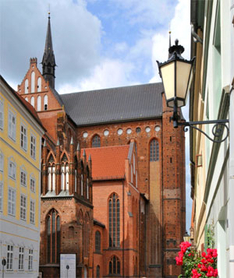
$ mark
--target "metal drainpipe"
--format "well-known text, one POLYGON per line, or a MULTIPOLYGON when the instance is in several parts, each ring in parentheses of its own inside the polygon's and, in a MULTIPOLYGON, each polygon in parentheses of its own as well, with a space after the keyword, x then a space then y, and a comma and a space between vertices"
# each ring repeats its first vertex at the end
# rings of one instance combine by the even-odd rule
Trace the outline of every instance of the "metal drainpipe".
MULTIPOLYGON (((125 219, 124 216, 124 199, 125 201, 124 194, 124 179, 122 182, 122 189, 123 203, 123 249, 122 253, 123 251, 123 256, 122 256, 123 258, 122 267, 123 265, 122 269, 123 273, 123 277, 125 277, 124 274, 124 247, 125 249, 124 242, 125 237, 124 228, 125 219)), ((125 177, 124 178, 125 180, 125 177)))

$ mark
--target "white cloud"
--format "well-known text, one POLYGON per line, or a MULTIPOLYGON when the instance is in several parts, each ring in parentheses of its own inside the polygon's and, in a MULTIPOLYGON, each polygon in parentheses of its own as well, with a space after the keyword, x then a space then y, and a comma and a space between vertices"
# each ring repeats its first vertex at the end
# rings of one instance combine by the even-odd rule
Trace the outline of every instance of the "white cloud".
MULTIPOLYGON (((171 42, 173 46, 175 39, 178 39, 180 44, 185 48, 185 52, 181 55, 186 59, 190 59, 190 11, 190 1, 186 0, 179 0, 179 1, 175 9, 175 14, 173 18, 170 22, 171 38, 171 42)), ((161 80, 158 74, 158 68, 156 63, 156 59, 161 62, 168 60, 169 37, 169 28, 167 32, 159 33, 155 34, 152 39, 153 43, 152 52, 152 62, 155 73, 150 82, 155 81, 159 81, 161 80)))
POLYGON ((90 76, 79 81, 71 85, 70 84, 66 84, 60 87, 59 90, 60 93, 64 93, 82 91, 98 89, 105 88, 118 87, 122 85, 129 84, 129 78, 133 69, 133 65, 130 63, 123 62, 119 60, 115 59, 104 59, 101 63, 94 68, 90 76))

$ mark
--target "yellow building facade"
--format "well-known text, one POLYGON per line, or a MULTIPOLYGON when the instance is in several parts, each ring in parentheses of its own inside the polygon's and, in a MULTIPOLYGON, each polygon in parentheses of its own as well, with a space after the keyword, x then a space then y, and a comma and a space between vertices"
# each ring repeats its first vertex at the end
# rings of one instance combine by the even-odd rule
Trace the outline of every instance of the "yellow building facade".
POLYGON ((26 277, 38 277, 40 228, 40 190, 41 168, 41 138, 44 133, 44 129, 33 108, 12 89, 2 77, 0 77, 0 253, 1 257, 0 276, 5 274, 9 277, 26 277))

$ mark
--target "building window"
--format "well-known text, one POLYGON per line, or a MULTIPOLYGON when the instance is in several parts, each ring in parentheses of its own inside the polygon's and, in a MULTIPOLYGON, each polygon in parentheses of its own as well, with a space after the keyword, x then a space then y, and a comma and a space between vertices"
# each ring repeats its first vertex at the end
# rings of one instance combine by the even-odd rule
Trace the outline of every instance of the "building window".
POLYGON ((109 200, 109 247, 120 247, 120 202, 118 197, 117 194, 113 193, 109 200))
POLYGON ((21 123, 21 148, 23 148, 26 152, 27 150, 27 128, 23 125, 21 123))
POLYGON ((65 191, 69 191, 69 166, 66 164, 62 166, 61 169, 61 190, 65 191))
POLYGON ((6 269, 9 270, 13 270, 13 245, 7 245, 7 258, 6 269))
POLYGON ((9 166, 8 173, 9 177, 15 180, 16 178, 16 166, 14 162, 13 162, 11 158, 9 161, 9 166))
POLYGON ((100 253, 101 249, 101 233, 98 231, 96 231, 95 236, 95 252, 100 253))
POLYGON ((100 278, 100 267, 101 266, 97 265, 96 270, 96 278, 100 278))
POLYGON ((3 153, 0 149, 0 171, 3 172, 4 164, 4 158, 3 153))
POLYGON ((21 194, 20 207, 20 219, 22 220, 26 220, 26 204, 27 204, 26 200, 26 196, 22 195, 21 194))
POLYGON ((31 135, 30 138, 30 154, 33 159, 35 159, 36 155, 36 137, 33 135, 31 135))
POLYGON ((41 111, 41 96, 38 96, 37 99, 37 111, 41 111))
POLYGON ((0 180, 0 211, 4 210, 3 209, 3 184, 0 180))
POLYGON ((34 192, 35 194, 35 182, 36 184, 35 179, 33 176, 30 176, 30 188, 31 192, 34 192))
POLYGON ((86 185, 87 189, 87 193, 86 191, 87 195, 87 199, 89 199, 89 179, 87 178, 86 182, 88 183, 86 185))
POLYGON ((15 204, 16 200, 15 195, 16 195, 15 190, 14 190, 11 188, 9 188, 8 191, 8 214, 11 215, 15 216, 15 204))
POLYGON ((41 92, 41 77, 38 78, 37 87, 37 92, 41 92))
POLYGON ((10 110, 9 109, 8 116, 8 134, 11 139, 15 141, 16 137, 16 117, 14 113, 10 110))
POLYGON ((34 93, 35 91, 35 74, 34 70, 31 74, 31 93, 34 93))
POLYGON ((25 94, 28 94, 28 79, 26 79, 25 82, 25 94))
POLYGON ((77 192, 77 185, 78 173, 76 169, 75 170, 75 192, 77 192))
POLYGON ((95 135, 92 139, 92 147, 100 147, 100 136, 99 135, 95 135))
POLYGON ((27 174, 25 170, 23 169, 21 169, 20 178, 20 184, 25 187, 27 186, 27 174))
POLYGON ((33 250, 31 249, 29 249, 28 265, 28 270, 31 271, 33 270, 33 250))
POLYGON ((84 187, 83 174, 81 174, 81 196, 83 196, 84 192, 84 187))
MULTIPOLYGON (((55 168, 54 164, 49 167, 48 168, 48 190, 51 191, 55 191, 56 176, 55 175, 55 168)), ((61 178, 61 184, 62 182, 62 176, 61 178)), ((63 187, 60 188, 63 190, 63 187)))
POLYGON ((59 263, 60 249, 60 218, 57 211, 53 209, 54 210, 51 210, 47 217, 47 262, 50 263, 59 263))
POLYGON ((120 274, 120 260, 117 258, 119 257, 113 256, 111 260, 109 262, 109 274, 120 274))
POLYGON ((48 110, 48 97, 46 94, 44 97, 44 110, 48 110))
POLYGON ((24 268, 24 247, 19 247, 19 255, 18 268, 19 270, 23 270, 24 268))
POLYGON ((4 130, 3 129, 4 125, 4 106, 3 101, 4 100, 0 99, 0 129, 4 130))
POLYGON ((151 140, 150 145, 150 161, 158 161, 159 159, 159 144, 157 140, 156 139, 152 139, 154 140, 151 140))
POLYGON ((33 97, 31 97, 31 104, 34 108, 35 102, 35 98, 33 97))
POLYGON ((33 224, 35 223, 35 202, 31 200, 30 203, 30 223, 33 224))

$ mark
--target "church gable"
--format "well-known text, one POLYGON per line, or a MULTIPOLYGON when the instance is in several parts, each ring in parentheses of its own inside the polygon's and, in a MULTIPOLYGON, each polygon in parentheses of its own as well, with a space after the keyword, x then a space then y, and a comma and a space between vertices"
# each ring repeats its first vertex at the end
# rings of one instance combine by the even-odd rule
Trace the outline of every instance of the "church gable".
POLYGON ((60 109, 63 104, 57 92, 49 86, 49 82, 45 80, 37 66, 37 58, 30 58, 30 67, 25 76, 22 82, 18 87, 18 93, 35 108, 37 112, 41 112, 49 110, 60 109))

